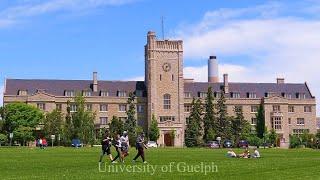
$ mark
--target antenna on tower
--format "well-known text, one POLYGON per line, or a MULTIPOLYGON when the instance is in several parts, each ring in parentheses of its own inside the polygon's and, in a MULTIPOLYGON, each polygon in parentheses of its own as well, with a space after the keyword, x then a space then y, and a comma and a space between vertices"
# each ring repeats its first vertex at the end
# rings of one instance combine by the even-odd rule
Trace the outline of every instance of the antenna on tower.
POLYGON ((161 16, 161 22, 162 36, 163 41, 165 39, 164 36, 165 38, 164 33, 164 18, 165 17, 161 16))

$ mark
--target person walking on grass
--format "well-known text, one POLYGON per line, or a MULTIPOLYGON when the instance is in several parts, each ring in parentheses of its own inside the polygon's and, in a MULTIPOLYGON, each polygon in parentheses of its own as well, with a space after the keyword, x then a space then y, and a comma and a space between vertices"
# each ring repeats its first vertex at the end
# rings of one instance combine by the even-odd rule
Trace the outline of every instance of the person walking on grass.
POLYGON ((123 157, 121 151, 121 145, 120 136, 121 135, 117 134, 114 140, 114 143, 113 144, 117 152, 117 156, 112 160, 112 163, 117 163, 116 159, 117 160, 119 158, 121 163, 122 161, 123 163, 123 157))
POLYGON ((101 142, 102 147, 102 151, 100 157, 99 163, 102 163, 102 160, 105 154, 108 156, 110 157, 108 158, 112 161, 113 160, 111 152, 111 138, 109 137, 109 133, 110 132, 106 131, 101 142))
POLYGON ((121 149, 123 160, 122 160, 124 163, 124 158, 129 155, 129 139, 127 131, 124 131, 123 134, 120 139, 121 143, 121 149))
POLYGON ((144 133, 142 133, 137 137, 136 142, 136 148, 138 151, 138 152, 134 159, 133 158, 133 162, 136 162, 137 158, 141 156, 143 163, 148 163, 145 160, 144 148, 147 149, 147 146, 145 145, 144 138, 144 133))

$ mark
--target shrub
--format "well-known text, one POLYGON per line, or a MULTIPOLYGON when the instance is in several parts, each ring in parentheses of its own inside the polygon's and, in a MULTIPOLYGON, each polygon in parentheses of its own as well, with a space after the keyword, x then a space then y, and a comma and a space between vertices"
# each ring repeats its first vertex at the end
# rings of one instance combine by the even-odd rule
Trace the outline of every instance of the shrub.
POLYGON ((290 148, 298 148, 301 144, 300 138, 298 136, 294 135, 290 135, 290 148))

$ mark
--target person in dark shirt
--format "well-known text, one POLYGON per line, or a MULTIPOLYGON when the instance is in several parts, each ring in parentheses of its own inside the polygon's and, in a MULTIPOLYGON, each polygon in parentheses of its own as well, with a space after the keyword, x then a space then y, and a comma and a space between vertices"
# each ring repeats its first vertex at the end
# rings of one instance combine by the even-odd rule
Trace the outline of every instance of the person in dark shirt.
POLYGON ((116 159, 117 160, 119 158, 120 158, 120 162, 123 162, 123 157, 121 151, 121 143, 120 136, 121 135, 117 134, 114 140, 113 144, 117 152, 117 156, 112 160, 112 163, 117 163, 116 159))
POLYGON ((107 154, 112 162, 112 160, 113 160, 111 152, 111 137, 110 139, 109 134, 110 133, 106 132, 101 142, 102 148, 102 154, 101 152, 99 163, 101 163, 104 155, 107 154))
POLYGON ((133 160, 133 162, 136 162, 136 159, 141 156, 141 157, 143 161, 143 163, 148 163, 145 160, 144 148, 148 149, 147 148, 147 147, 144 142, 144 133, 142 133, 137 137, 136 144, 136 148, 138 151, 137 155, 136 156, 133 160))

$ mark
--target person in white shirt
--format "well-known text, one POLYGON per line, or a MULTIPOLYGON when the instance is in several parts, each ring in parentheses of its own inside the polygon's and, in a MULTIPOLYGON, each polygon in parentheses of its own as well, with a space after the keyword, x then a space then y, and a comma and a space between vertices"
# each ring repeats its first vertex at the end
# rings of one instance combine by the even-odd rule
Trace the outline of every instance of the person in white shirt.
POLYGON ((120 139, 121 143, 121 147, 122 157, 123 159, 127 156, 129 155, 129 139, 128 135, 126 131, 124 131, 123 134, 120 139))
POLYGON ((229 149, 227 153, 228 158, 229 157, 233 157, 231 158, 236 157, 237 157, 236 153, 231 149, 229 149))
POLYGON ((254 158, 260 158, 261 156, 260 157, 260 153, 257 149, 256 147, 254 150, 254 152, 252 156, 254 158))

